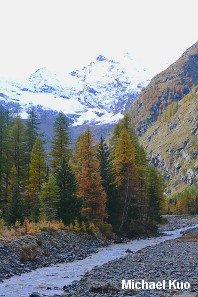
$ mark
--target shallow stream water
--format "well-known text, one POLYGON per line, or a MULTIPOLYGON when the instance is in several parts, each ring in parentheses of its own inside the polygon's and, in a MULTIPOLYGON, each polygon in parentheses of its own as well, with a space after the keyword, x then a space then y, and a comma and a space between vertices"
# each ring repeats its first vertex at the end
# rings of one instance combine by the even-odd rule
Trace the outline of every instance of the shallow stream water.
POLYGON ((0 284, 0 297, 29 297, 32 292, 36 292, 44 296, 51 296, 54 294, 59 294, 64 293, 63 286, 71 284, 73 281, 78 280, 88 271, 89 271, 96 266, 99 266, 112 260, 117 259, 126 255, 126 250, 137 251, 146 247, 156 245, 167 240, 175 239, 181 236, 181 232, 187 230, 198 227, 198 224, 191 227, 186 227, 172 231, 165 231, 163 236, 151 238, 132 240, 126 243, 114 244, 104 248, 101 248, 98 253, 92 255, 82 260, 78 260, 73 262, 54 265, 48 267, 40 268, 34 271, 17 276, 11 277, 0 284))

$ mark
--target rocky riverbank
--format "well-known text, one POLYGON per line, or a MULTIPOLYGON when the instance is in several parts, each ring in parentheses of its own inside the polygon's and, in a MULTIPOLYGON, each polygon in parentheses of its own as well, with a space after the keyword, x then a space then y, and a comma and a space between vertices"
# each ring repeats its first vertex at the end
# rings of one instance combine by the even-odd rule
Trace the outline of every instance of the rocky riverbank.
MULTIPOLYGON (((181 239, 173 240, 162 243, 152 247, 145 248, 137 252, 133 252, 129 250, 127 256, 123 257, 118 260, 111 261, 99 267, 96 267, 88 273, 79 281, 74 283, 70 286, 64 288, 66 296, 96 297, 103 296, 171 296, 173 290, 157 291, 121 290, 122 279, 133 279, 136 281, 143 279, 147 281, 173 280, 175 278, 178 280, 189 281, 191 285, 190 290, 198 291, 196 283, 197 271, 197 239, 196 230, 185 231, 185 236, 181 239)), ((81 234, 69 231, 57 231, 49 233, 45 232, 35 236, 30 236, 5 243, 0 242, 0 276, 1 280, 9 277, 53 264, 64 262, 70 262, 83 259, 92 253, 96 253, 100 247, 109 245, 111 242, 103 239, 100 234, 95 235, 81 234)), ((198 223, 198 217, 178 216, 168 216, 169 223, 159 227, 159 234, 167 230, 171 231, 179 228, 192 226, 198 223)), ((44 296, 51 296, 50 293, 44 296)), ((39 296, 38 294, 31 296, 39 296)))
POLYGON ((167 220, 167 223, 159 226, 158 231, 160 232, 171 231, 185 227, 190 227, 197 224, 198 222, 198 215, 193 216, 185 215, 167 215, 163 217, 167 220))
MULTIPOLYGON (((125 296, 150 297, 158 296, 163 297, 169 296, 198 297, 198 228, 193 230, 184 232, 184 236, 174 240, 164 242, 152 247, 148 247, 136 252, 131 252, 126 256, 117 260, 112 261, 99 267, 95 267, 91 272, 85 274, 83 278, 79 281, 74 283, 70 286, 64 288, 65 292, 63 296, 78 297, 90 297, 125 296), (135 282, 143 280, 150 282, 159 282, 166 281, 166 285, 165 289, 159 290, 146 290, 128 289, 122 290, 122 280, 134 280, 135 282), (190 282, 190 289, 186 290, 181 290, 173 285, 169 288, 169 280, 172 281, 176 280, 179 282, 190 282)), ((181 217, 176 216, 172 217, 169 217, 169 224, 160 227, 160 231, 173 230, 179 228, 191 226, 198 223, 198 218, 194 217, 181 217)))
POLYGON ((1 281, 14 275, 19 275, 25 272, 29 272, 35 269, 63 262, 71 262, 75 260, 83 259, 89 255, 97 252, 99 247, 103 247, 109 244, 109 242, 102 238, 101 234, 91 235, 83 233, 78 233, 70 231, 55 231, 50 233, 44 232, 34 236, 29 236, 11 241, 12 242, 0 242, 0 281, 1 281))

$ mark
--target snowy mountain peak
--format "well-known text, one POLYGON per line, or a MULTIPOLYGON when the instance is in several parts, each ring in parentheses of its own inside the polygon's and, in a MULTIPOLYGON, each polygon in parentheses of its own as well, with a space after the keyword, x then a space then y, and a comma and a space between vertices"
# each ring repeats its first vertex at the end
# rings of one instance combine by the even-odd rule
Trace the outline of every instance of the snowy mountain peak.
POLYGON ((105 57, 102 55, 98 55, 100 56, 96 57, 96 60, 101 61, 105 61, 105 57))
POLYGON ((98 56, 88 65, 78 70, 75 70, 69 73, 55 73, 44 67, 39 69, 30 75, 25 81, 20 83, 10 82, 4 82, 0 81, 0 100, 12 104, 19 103, 23 109, 23 116, 30 105, 39 105, 42 109, 60 111, 64 112, 70 119, 74 126, 84 124, 87 120, 91 123, 97 124, 112 123, 117 122, 124 114, 131 104, 137 97, 140 92, 141 88, 146 86, 151 78, 149 72, 142 68, 138 69, 133 59, 126 53, 117 60, 110 57, 106 57, 102 54, 98 56))

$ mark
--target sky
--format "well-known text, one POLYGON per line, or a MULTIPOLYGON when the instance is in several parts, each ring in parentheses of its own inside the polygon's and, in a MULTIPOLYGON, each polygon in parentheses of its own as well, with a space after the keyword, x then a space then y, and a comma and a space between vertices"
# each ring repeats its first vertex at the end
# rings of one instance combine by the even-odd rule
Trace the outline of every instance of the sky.
POLYGON ((0 0, 0 9, 1 13, 0 22, 0 78, 21 80, 28 76, 39 68, 46 67, 54 71, 67 72, 80 68, 88 63, 100 54, 113 57, 119 56, 122 52, 128 52, 139 64, 152 69, 157 73, 167 67, 168 62, 180 57, 183 52, 198 40, 197 22, 198 0, 192 0, 98 0, 0 0))

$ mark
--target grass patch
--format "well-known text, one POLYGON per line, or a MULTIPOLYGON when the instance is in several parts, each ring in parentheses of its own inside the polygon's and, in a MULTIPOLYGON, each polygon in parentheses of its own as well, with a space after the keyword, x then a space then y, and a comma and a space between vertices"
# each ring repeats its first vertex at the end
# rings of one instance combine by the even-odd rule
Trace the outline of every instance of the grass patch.
MULTIPOLYGON (((62 221, 63 220, 53 220, 51 221, 41 220, 38 222, 31 222, 27 219, 25 219, 23 224, 21 225, 17 220, 14 226, 9 226, 5 223, 3 219, 0 219, 0 241, 6 242, 14 240, 18 238, 22 238, 28 236, 33 236, 41 233, 42 232, 46 232, 50 233, 55 231, 64 230, 68 230, 73 231, 79 233, 86 233, 93 234, 99 232, 99 227, 95 226, 93 222, 87 222, 86 225, 83 221, 80 225, 77 220, 74 220, 74 224, 71 223, 69 226, 65 225, 62 221)), ((111 232, 111 225, 105 224, 103 224, 105 228, 105 230, 102 229, 101 232, 108 233, 106 236, 111 232)))
POLYGON ((68 226, 64 225, 62 221, 50 221, 42 220, 38 222, 30 222, 27 218, 22 225, 17 221, 14 226, 10 226, 6 225, 2 218, 1 220, 0 218, 0 241, 10 241, 23 237, 30 235, 35 235, 40 233, 43 231, 49 232, 61 230, 68 230, 68 226))

